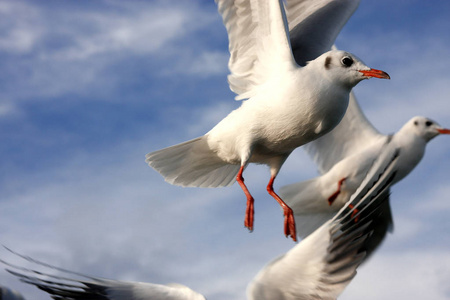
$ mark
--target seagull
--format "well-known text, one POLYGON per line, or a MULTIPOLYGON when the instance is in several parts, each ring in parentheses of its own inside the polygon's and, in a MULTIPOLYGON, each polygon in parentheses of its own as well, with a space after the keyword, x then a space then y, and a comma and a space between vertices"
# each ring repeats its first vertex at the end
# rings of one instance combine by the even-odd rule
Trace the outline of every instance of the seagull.
MULTIPOLYGON (((328 220, 347 202, 354 191, 358 188, 371 165, 380 152, 387 139, 394 139, 393 143, 402 148, 402 162, 396 171, 396 177, 392 184, 396 183, 407 175, 420 162, 427 142, 439 134, 449 134, 448 130, 441 127, 435 122, 423 117, 416 117, 412 119, 394 136, 386 136, 379 133, 370 123, 362 112, 352 91, 350 95, 349 105, 344 117, 334 130, 318 139, 308 144, 304 148, 317 164, 321 176, 307 181, 286 186, 280 189, 280 194, 294 211, 299 236, 304 238, 328 220)), ((359 0, 306 0, 301 1, 287 0, 286 4, 292 49, 296 62, 300 65, 304 65, 308 60, 315 59, 334 46, 335 39, 347 21, 356 10, 359 4, 359 0), (314 36, 325 37, 321 39, 313 39, 314 36)), ((393 225, 389 201, 385 201, 381 216, 375 220, 376 224, 368 254, 372 253, 383 240, 388 231, 392 231, 393 225)))
POLYGON ((38 261, 28 256, 24 256, 5 247, 9 251, 30 262, 47 268, 53 271, 58 271, 70 277, 66 277, 54 275, 44 272, 28 269, 11 264, 2 260, 0 262, 9 267, 8 272, 18 277, 21 281, 35 286, 51 295, 53 299, 68 300, 84 299, 99 300, 147 300, 159 299, 170 300, 207 300, 204 296, 181 284, 173 283, 165 285, 142 282, 122 281, 89 276, 60 268, 38 261), (84 279, 75 279, 75 277, 79 277, 84 279))
MULTIPOLYGON (((365 244, 370 241, 374 223, 379 214, 379 210, 388 198, 388 187, 392 178, 392 170, 398 161, 398 150, 386 147, 381 159, 373 167, 367 177, 367 189, 360 189, 332 220, 328 221, 309 236, 296 245, 284 255, 276 259, 263 268, 248 285, 246 297, 250 300, 266 300, 283 299, 287 300, 304 299, 335 299, 351 281, 356 274, 356 270, 365 257, 365 244)), ((24 282, 35 286, 51 295, 53 299, 68 300, 82 299, 101 300, 205 300, 204 296, 183 285, 178 284, 164 285, 140 282, 113 280, 89 276, 52 266, 15 252, 5 247, 6 249, 32 263, 50 269, 46 271, 28 269, 0 260, 6 266, 6 270, 24 282), (64 275, 53 275, 54 270, 64 275)))
POLYGON ((19 292, 15 291, 3 286, 0 286, 0 299, 3 300, 25 300, 25 299, 19 292))
POLYGON ((240 107, 233 111, 202 137, 147 154, 146 162, 157 171, 171 184, 188 187, 219 187, 228 186, 237 181, 247 197, 247 205, 244 224, 249 230, 253 231, 254 213, 254 199, 244 182, 243 172, 249 163, 266 164, 270 170, 270 179, 267 185, 267 191, 280 205, 284 212, 284 234, 296 241, 296 228, 292 210, 273 189, 274 181, 283 164, 293 150, 329 132, 340 122, 347 108, 351 89, 362 80, 370 78, 391 78, 383 71, 370 68, 354 55, 345 51, 331 50, 300 66, 294 58, 290 44, 289 32, 283 0, 215 0, 228 33, 230 54, 228 82, 231 90, 237 94, 235 100, 245 100, 240 107))
MULTIPOLYGON (((298 233, 301 238, 306 236, 331 217, 344 206, 362 182, 373 162, 379 155, 384 144, 388 141, 401 150, 398 166, 392 171, 396 173, 391 185, 397 183, 409 174, 418 164, 424 155, 427 143, 438 135, 450 134, 450 129, 443 128, 436 122, 426 117, 416 116, 404 124, 398 132, 392 135, 383 135, 370 123, 361 110, 353 93, 350 96, 349 107, 342 121, 334 130, 306 146, 305 149, 317 165, 321 176, 304 181, 284 186, 280 189, 280 193, 293 210, 298 224, 298 233)), ((383 218, 378 220, 379 226, 380 242, 388 231, 392 231, 392 216, 388 200, 383 211, 383 218)))

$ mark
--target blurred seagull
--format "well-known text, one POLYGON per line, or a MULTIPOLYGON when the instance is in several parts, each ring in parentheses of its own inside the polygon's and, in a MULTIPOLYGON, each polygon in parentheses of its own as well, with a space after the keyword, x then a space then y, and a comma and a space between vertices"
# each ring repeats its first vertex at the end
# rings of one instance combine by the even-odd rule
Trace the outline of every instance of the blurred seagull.
POLYGON ((170 300, 207 300, 204 296, 183 285, 174 283, 165 285, 141 282, 121 281, 88 276, 53 266, 19 254, 5 247, 6 249, 28 261, 46 268, 63 273, 71 278, 54 275, 44 272, 32 270, 17 266, 11 264, 0 259, 0 261, 9 267, 8 272, 16 276, 23 282, 34 285, 40 289, 50 294, 53 299, 68 300, 83 300, 87 299, 96 300, 147 300, 159 299, 170 300), (84 279, 75 279, 77 277, 84 279))
MULTIPOLYGON (((267 187, 268 193, 279 202, 284 211, 284 233, 296 241, 296 228, 292 210, 274 191, 273 183, 282 165, 293 150, 323 135, 331 130, 340 122, 347 108, 351 89, 361 80, 373 77, 389 79, 389 75, 382 71, 370 68, 351 53, 334 50, 324 53, 301 67, 294 59, 290 43, 283 0, 215 0, 228 33, 230 54, 229 67, 231 73, 228 77, 230 88, 237 94, 236 100, 245 100, 239 108, 233 111, 204 136, 170 147, 147 154, 146 162, 163 176, 168 183, 189 187, 219 187, 231 185, 236 179, 248 199, 244 226, 253 231, 254 209, 254 200, 244 182, 243 171, 250 162, 269 165, 271 175, 267 187)), ((311 44, 333 37, 310 35, 311 44)))
MULTIPOLYGON (((365 244, 370 241, 373 228, 373 221, 378 217, 380 208, 388 197, 387 187, 392 179, 392 171, 398 159, 398 152, 394 149, 386 147, 383 158, 373 168, 367 177, 369 189, 362 189, 354 195, 347 205, 334 217, 284 255, 273 261, 261 270, 247 287, 247 298, 251 300, 267 300, 282 299, 286 300, 305 299, 335 299, 345 288, 356 274, 356 270, 365 256, 365 244)), ((50 271, 39 271, 16 266, 1 260, 0 261, 7 266, 6 270, 17 277, 23 282, 33 285, 50 294, 54 299, 65 300, 87 299, 96 300, 205 300, 204 296, 185 286, 177 284, 165 285, 137 282, 111 280, 89 276, 55 267, 16 253, 7 249, 30 262, 63 274, 62 276, 49 274, 50 271)))
MULTIPOLYGON (((331 217, 344 206, 351 196, 361 184, 374 160, 378 157, 383 146, 387 140, 401 151, 397 167, 393 171, 395 176, 391 184, 395 184, 409 174, 421 160, 424 154, 427 143, 435 137, 442 134, 450 134, 450 129, 443 128, 433 120, 419 116, 413 117, 395 134, 386 136, 378 132, 365 117, 352 93, 350 97, 349 107, 342 121, 333 131, 309 144, 305 148, 317 165, 321 175, 313 179, 285 186, 280 189, 280 193, 285 200, 292 208, 298 222, 299 236, 306 236, 331 217)), ((386 202, 383 212, 383 218, 379 219, 379 235, 380 243, 387 231, 392 229, 392 217, 389 202, 386 202)))

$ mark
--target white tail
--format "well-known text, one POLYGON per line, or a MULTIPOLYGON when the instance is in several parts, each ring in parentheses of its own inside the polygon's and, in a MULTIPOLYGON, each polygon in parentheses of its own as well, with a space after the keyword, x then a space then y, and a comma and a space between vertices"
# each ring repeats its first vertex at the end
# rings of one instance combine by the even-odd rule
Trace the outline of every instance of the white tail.
POLYGON ((205 137, 200 137, 195 139, 157 151, 150 153, 146 155, 146 162, 163 176, 167 182, 176 185, 187 187, 221 187, 230 185, 234 182, 240 167, 239 165, 228 164, 218 157, 216 153, 209 148, 205 137))

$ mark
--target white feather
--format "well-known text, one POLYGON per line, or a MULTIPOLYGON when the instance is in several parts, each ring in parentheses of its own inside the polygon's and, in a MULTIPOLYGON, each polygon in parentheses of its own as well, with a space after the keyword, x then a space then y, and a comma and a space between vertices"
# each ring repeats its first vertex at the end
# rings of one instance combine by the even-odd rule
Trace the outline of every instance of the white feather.
POLYGON ((217 154, 209 148, 208 144, 205 137, 200 137, 195 139, 151 153, 146 156, 147 163, 164 176, 166 181, 172 184, 189 187, 189 186, 204 187, 218 187, 227 186, 235 182, 234 181, 240 166, 230 164, 219 158, 217 154))

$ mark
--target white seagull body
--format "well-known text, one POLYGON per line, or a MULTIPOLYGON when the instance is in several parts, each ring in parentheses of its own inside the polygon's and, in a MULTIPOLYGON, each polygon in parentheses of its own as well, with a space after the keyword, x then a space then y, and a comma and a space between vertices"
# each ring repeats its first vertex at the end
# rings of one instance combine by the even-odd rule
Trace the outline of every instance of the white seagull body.
MULTIPOLYGON (((228 77, 230 88, 237 94, 236 100, 245 100, 239 108, 233 111, 204 136, 167 148, 147 154, 146 159, 147 163, 161 174, 168 183, 182 186, 211 187, 228 186, 237 180, 247 197, 247 209, 244 225, 253 230, 253 198, 244 183, 242 173, 249 163, 268 164, 271 176, 267 187, 268 191, 280 204, 284 210, 285 220, 285 234, 296 240, 295 225, 292 211, 273 190, 273 182, 284 162, 294 149, 319 137, 333 129, 341 120, 347 108, 350 90, 360 81, 371 77, 390 78, 385 72, 369 68, 353 55, 347 52, 334 50, 325 53, 301 67, 294 59, 290 43, 283 0, 217 0, 218 8, 228 33, 230 54, 229 67, 231 73, 228 77)), ((327 37, 314 36, 315 42, 327 37)))
MULTIPOLYGON (((380 134, 369 122, 361 111, 353 94, 351 94, 349 107, 346 114, 341 122, 332 132, 309 144, 305 148, 316 163, 321 175, 313 179, 281 187, 280 193, 293 210, 298 224, 298 236, 305 237, 342 208, 361 184, 373 162, 380 154, 383 145, 389 140, 393 147, 399 148, 401 152, 397 166, 393 171, 395 176, 391 184, 395 184, 409 174, 417 165, 423 157, 427 143, 439 134, 449 134, 450 130, 442 128, 439 124, 427 118, 418 116, 412 118, 396 134, 388 136, 380 134)), ((381 233, 392 227, 392 221, 390 208, 387 202, 384 212, 384 222, 379 225, 383 227, 381 233)))
MULTIPOLYGON (((248 286, 247 297, 251 300, 259 300, 336 299, 356 274, 356 270, 365 257, 366 246, 371 241, 374 221, 378 218, 380 209, 388 198, 387 187, 392 179, 391 172, 398 160, 396 149, 386 148, 383 159, 373 167, 368 177, 370 189, 361 190, 354 195, 348 205, 342 209, 333 219, 327 222, 281 257, 275 260, 262 269, 248 286)), ((49 271, 37 271, 13 265, 4 261, 0 261, 7 266, 6 270, 26 283, 31 284, 48 293, 55 299, 66 300, 88 299, 99 300, 206 300, 204 296, 183 285, 176 284, 168 285, 112 280, 93 277, 55 267, 9 250, 21 257, 40 266, 63 274, 62 276, 49 274, 49 271)))

